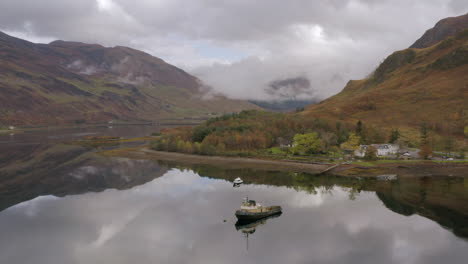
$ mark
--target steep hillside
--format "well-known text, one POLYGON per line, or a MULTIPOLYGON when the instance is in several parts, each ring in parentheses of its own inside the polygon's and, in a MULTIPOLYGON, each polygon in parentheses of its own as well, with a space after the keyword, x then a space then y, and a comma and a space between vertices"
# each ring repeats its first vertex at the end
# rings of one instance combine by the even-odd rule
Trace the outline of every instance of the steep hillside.
POLYGON ((453 36, 464 30, 468 28, 468 14, 460 16, 447 18, 440 21, 432 28, 426 31, 425 34, 412 45, 411 44, 410 48, 426 48, 431 46, 451 36, 453 36))
POLYGON ((421 49, 412 48, 396 52, 389 56, 384 61, 368 79, 350 81, 340 93, 318 104, 309 106, 302 114, 309 116, 314 116, 353 121, 361 120, 385 127, 416 127, 424 121, 432 124, 434 129, 440 129, 449 127, 452 133, 463 134, 463 127, 467 125, 468 119, 468 29, 435 45, 421 49))
POLYGON ((247 102, 231 100, 221 97, 205 99, 199 80, 180 69, 168 64, 162 60, 140 51, 125 47, 108 48, 98 45, 93 45, 75 42, 56 41, 49 44, 36 44, 9 36, 0 32, 0 126, 13 125, 29 125, 92 122, 105 122, 111 120, 154 120, 159 118, 208 116, 214 113, 233 112, 259 108, 247 102))

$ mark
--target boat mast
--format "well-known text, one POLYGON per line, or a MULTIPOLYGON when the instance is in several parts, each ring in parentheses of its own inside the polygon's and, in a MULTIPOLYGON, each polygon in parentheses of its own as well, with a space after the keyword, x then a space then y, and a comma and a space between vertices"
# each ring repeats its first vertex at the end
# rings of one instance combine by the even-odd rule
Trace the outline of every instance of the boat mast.
POLYGON ((249 248, 248 240, 249 234, 247 233, 245 233, 246 243, 246 250, 248 253, 248 246, 249 248))

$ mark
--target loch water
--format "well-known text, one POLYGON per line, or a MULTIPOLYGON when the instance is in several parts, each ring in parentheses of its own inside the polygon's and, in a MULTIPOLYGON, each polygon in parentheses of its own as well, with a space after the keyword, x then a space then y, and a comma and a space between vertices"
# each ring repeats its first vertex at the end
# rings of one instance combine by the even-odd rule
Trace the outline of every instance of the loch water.
MULTIPOLYGON (((67 140, 81 137, 85 134, 112 134, 106 128, 31 132, 15 135, 0 135, 0 263, 16 264, 103 263, 383 263, 466 263, 468 256, 468 178, 443 176, 380 181, 373 179, 356 179, 327 176, 317 176, 301 173, 228 168, 180 164, 176 162, 167 162, 104 157, 96 153, 96 149, 63 143, 67 140), (235 210, 246 196, 263 204, 282 205, 283 214, 248 226, 236 226, 235 210), (245 183, 234 189, 232 181, 240 176, 245 183)), ((113 135, 142 136, 154 132, 152 127, 136 129, 131 127, 113 131, 113 135)))

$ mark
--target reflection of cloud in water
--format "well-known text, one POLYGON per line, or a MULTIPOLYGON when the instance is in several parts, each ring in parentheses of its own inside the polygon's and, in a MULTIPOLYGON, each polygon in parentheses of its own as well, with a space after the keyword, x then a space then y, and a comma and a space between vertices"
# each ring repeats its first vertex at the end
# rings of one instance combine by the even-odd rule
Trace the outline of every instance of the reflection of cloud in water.
POLYGON ((121 231, 127 226, 129 222, 131 222, 134 218, 138 216, 139 212, 130 212, 118 219, 112 219, 112 222, 101 227, 101 228, 99 232, 98 238, 89 245, 93 248, 99 248, 121 231))
POLYGON ((304 191, 299 191, 292 195, 291 196, 290 194, 291 198, 287 200, 290 202, 290 207, 307 208, 318 207, 322 205, 326 196, 329 196, 331 192, 333 195, 338 197, 343 198, 348 196, 347 192, 345 191, 341 188, 335 187, 328 193, 321 192, 317 192, 317 194, 313 195, 304 191))
POLYGON ((195 191, 199 191, 204 192, 216 189, 216 184, 224 184, 224 180, 209 180, 204 178, 200 178, 200 176, 191 170, 170 169, 164 176, 160 177, 145 185, 135 187, 134 191, 140 195, 149 196, 163 196, 180 197, 189 195, 195 191))
POLYGON ((463 263, 468 254, 465 249, 467 244, 434 222, 419 216, 406 217, 395 213, 384 207, 374 193, 363 192, 353 201, 348 200, 347 189, 335 187, 328 192, 313 194, 284 187, 245 185, 234 189, 229 181, 200 178, 194 171, 173 169, 163 176, 143 185, 125 191, 109 190, 99 193, 91 193, 60 198, 40 198, 19 205, 0 213, 0 263, 132 263, 355 263, 440 263, 440 255, 449 263, 463 263), (261 202, 283 205, 284 213, 280 218, 270 221, 249 238, 249 252, 245 251, 244 237, 234 229, 234 211, 245 194, 261 202), (35 207, 34 219, 23 216, 31 206, 35 207))
POLYGON ((87 176, 91 175, 95 175, 98 174, 99 170, 97 167, 93 166, 82 166, 73 171, 69 173, 69 175, 78 180, 83 180, 87 178, 87 176))

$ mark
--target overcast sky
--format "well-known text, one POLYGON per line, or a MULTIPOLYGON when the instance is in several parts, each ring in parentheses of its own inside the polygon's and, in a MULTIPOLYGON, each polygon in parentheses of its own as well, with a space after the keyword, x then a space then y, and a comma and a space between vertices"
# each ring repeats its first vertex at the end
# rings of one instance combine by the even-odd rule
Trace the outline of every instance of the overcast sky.
POLYGON ((359 79, 365 77, 391 52, 408 47, 429 28, 442 18, 468 13, 468 1, 463 0, 254 0, 57 0, 0 0, 0 31, 35 42, 46 43, 56 39, 80 41, 108 46, 124 45, 143 50, 183 69, 197 76, 216 90, 235 98, 250 99, 273 98, 268 92, 268 86, 274 81, 298 77, 310 79, 310 89, 295 90, 297 98, 326 97, 340 91, 349 79, 359 79))

